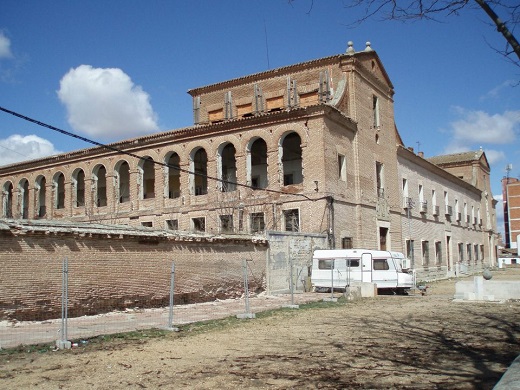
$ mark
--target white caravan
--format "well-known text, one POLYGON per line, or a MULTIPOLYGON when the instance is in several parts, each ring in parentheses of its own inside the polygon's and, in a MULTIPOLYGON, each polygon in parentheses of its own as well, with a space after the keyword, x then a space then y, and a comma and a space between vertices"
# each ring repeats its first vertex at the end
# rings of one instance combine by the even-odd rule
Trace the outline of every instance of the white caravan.
POLYGON ((403 254, 398 252, 360 249, 344 249, 340 250, 315 250, 313 257, 311 279, 311 283, 315 291, 320 291, 334 289, 344 289, 350 286, 352 282, 366 282, 375 283, 378 289, 389 289, 399 293, 404 293, 413 286, 413 275, 403 271, 403 263, 407 264, 407 260, 403 254))

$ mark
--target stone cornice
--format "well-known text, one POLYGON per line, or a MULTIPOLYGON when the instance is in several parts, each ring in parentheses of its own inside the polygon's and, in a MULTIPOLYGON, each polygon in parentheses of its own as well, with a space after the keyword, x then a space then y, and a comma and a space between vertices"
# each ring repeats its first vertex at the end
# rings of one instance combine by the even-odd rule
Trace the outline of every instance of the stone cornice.
POLYGON ((0 219, 0 234, 16 236, 23 236, 32 235, 41 236, 43 235, 68 236, 75 239, 79 237, 87 239, 98 238, 119 240, 127 238, 132 238, 141 242, 178 241, 178 242, 233 243, 239 242, 252 244, 262 246, 266 246, 268 242, 265 236, 245 235, 223 235, 195 234, 188 232, 176 232, 164 230, 155 230, 150 228, 140 227, 135 227, 124 225, 109 225, 94 223, 87 223, 69 222, 61 220, 28 220, 0 219))

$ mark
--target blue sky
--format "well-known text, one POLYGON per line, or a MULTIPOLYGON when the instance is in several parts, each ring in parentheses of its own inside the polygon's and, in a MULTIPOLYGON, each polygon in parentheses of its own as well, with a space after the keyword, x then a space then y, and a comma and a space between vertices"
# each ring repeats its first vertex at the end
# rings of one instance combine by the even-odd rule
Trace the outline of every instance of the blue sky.
MULTIPOLYGON (((186 90, 274 68, 345 52, 348 41, 353 41, 355 50, 363 50, 368 40, 380 57, 395 87, 395 116, 397 126, 405 144, 425 153, 425 157, 454 152, 484 148, 492 167, 492 193, 498 199, 501 194, 500 179, 506 174, 505 165, 512 164, 511 176, 520 177, 520 70, 494 51, 505 47, 504 41, 481 10, 463 10, 459 16, 439 17, 439 21, 418 21, 410 23, 371 20, 353 28, 348 26, 360 17, 360 10, 346 9, 342 0, 319 1, 297 0, 290 5, 286 0, 240 0, 140 1, 130 0, 92 1, 46 0, 33 1, 3 0, 0 15, 0 106, 63 129, 103 142, 114 141, 158 131, 186 127, 192 125, 192 101, 186 90)), ((88 147, 90 145, 0 112, 0 165, 31 158, 88 147)))

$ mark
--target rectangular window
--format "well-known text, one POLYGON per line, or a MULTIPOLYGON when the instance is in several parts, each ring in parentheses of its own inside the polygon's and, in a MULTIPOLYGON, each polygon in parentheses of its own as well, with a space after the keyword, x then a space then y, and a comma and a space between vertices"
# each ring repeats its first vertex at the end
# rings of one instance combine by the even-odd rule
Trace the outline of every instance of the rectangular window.
POLYGON ((347 180, 346 173, 346 160, 344 155, 338 154, 338 175, 340 180, 345 181, 347 180))
POLYGON ((387 261, 387 259, 373 259, 373 269, 376 270, 389 270, 389 265, 387 261))
POLYGON ((472 260, 472 251, 471 244, 467 244, 467 254, 468 262, 471 262, 472 260))
POLYGON ((475 262, 476 264, 479 259, 479 248, 478 244, 475 244, 474 247, 474 254, 475 258, 475 262))
POLYGON ((437 265, 441 265, 442 263, 442 246, 440 241, 436 241, 435 244, 435 249, 436 263, 437 265))
POLYGON ((220 215, 220 222, 221 232, 228 233, 233 232, 233 216, 231 215, 220 215))
POLYGON ((284 97, 282 96, 276 96, 278 97, 267 98, 266 101, 267 111, 279 111, 283 109, 284 105, 284 97))
POLYGON ((205 232, 206 228, 205 227, 205 219, 204 217, 200 217, 198 218, 193 218, 191 219, 192 223, 192 230, 196 232, 205 232))
POLYGON ((249 104, 237 105, 237 116, 240 117, 246 117, 253 116, 253 107, 252 103, 247 103, 249 104))
POLYGON ((352 267, 358 268, 360 265, 360 260, 358 259, 348 259, 347 262, 347 267, 349 267, 354 268, 352 267))
POLYGON ((428 206, 427 202, 424 197, 424 189, 423 185, 419 185, 418 191, 419 195, 419 202, 420 212, 422 213, 426 213, 427 211, 427 206, 428 206))
POLYGON ((376 162, 376 180, 377 196, 381 198, 384 198, 384 167, 382 163, 378 162, 376 162))
POLYGON ((141 222, 141 226, 146 227, 153 227, 153 222, 149 221, 151 222, 141 222))
POLYGON ((379 128, 380 126, 380 120, 379 105, 379 101, 378 97, 374 95, 373 98, 373 105, 372 109, 373 113, 373 124, 374 128, 379 128))
POLYGON ((251 232, 253 233, 257 232, 261 232, 265 230, 265 226, 264 213, 252 213, 250 219, 251 217, 251 232))
POLYGON ((300 226, 299 217, 299 210, 297 209, 293 209, 289 210, 285 210, 283 211, 285 226, 285 231, 296 232, 300 231, 299 226, 300 226))
POLYGON ((323 270, 329 270, 334 269, 334 260, 332 259, 324 259, 318 261, 318 269, 323 270))
POLYGON ((408 259, 412 259, 414 258, 413 254, 414 250, 414 240, 406 240, 406 247, 407 257, 408 259))
POLYGON ((459 258, 459 262, 461 262, 461 264, 464 260, 464 248, 463 243, 459 243, 458 246, 459 258))
POLYGON ((168 230, 178 230, 178 220, 176 219, 174 220, 166 220, 166 226, 168 230))
POLYGON ((429 242, 427 241, 422 241, 422 257, 423 265, 427 267, 429 264, 429 242))
POLYGON ((342 249, 353 249, 353 238, 351 237, 343 237, 342 240, 342 249))
POLYGON ((224 115, 222 107, 221 109, 219 109, 211 111, 208 112, 208 118, 210 122, 219 122, 223 120, 224 119, 224 115))

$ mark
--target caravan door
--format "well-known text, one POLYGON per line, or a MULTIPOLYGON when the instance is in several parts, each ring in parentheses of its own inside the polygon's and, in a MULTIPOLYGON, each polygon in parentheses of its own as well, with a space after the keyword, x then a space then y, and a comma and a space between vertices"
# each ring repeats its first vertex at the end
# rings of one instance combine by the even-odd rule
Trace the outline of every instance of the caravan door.
POLYGON ((361 281, 364 282, 372 282, 372 254, 368 253, 363 253, 361 256, 361 266, 362 264, 361 281))

